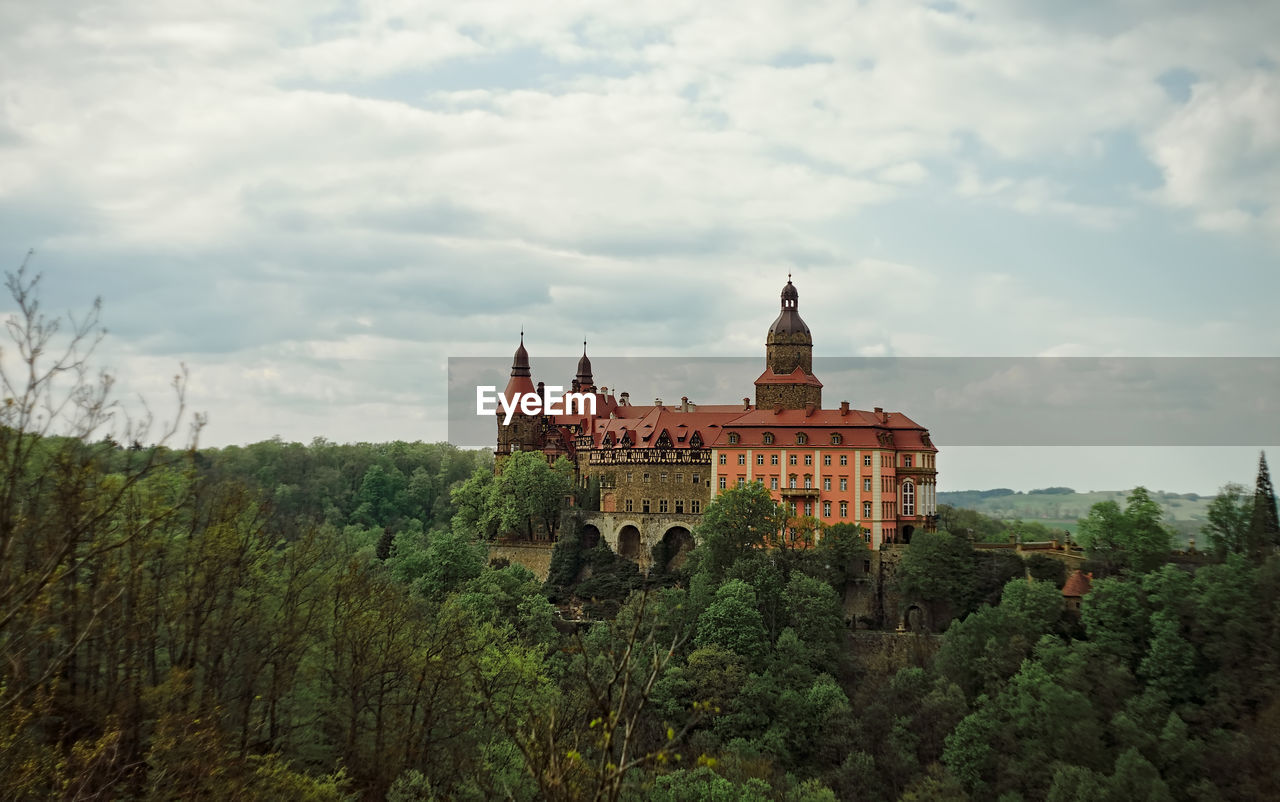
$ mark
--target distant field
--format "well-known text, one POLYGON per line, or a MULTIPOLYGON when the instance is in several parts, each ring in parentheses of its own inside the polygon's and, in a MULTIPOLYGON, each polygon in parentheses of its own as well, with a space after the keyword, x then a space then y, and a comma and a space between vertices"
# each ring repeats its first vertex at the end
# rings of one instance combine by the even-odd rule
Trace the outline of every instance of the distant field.
MULTIPOLYGON (((1124 505, 1128 491, 1109 491, 996 494, 1000 491, 938 492, 938 503, 974 510, 997 519, 1036 521, 1049 527, 1065 529, 1074 534, 1078 527, 1078 520, 1087 516, 1092 505, 1109 500, 1124 505)), ((1160 504, 1164 514, 1164 520, 1181 536, 1184 545, 1187 537, 1197 537, 1198 546, 1203 544, 1198 532, 1207 519, 1207 511, 1213 497, 1153 491, 1152 498, 1160 504)))

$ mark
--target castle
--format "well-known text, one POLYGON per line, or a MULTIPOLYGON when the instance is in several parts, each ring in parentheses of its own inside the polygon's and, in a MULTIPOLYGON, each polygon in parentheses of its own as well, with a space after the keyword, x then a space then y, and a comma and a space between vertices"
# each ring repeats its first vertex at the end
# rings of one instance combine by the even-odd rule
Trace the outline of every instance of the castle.
MULTIPOLYGON (((595 414, 515 415, 506 424, 498 411, 497 464, 514 451, 537 450, 551 460, 562 456, 572 461, 580 487, 599 485, 598 509, 588 510, 584 532, 589 540, 603 537, 619 553, 646 564, 653 546, 665 542, 674 554, 692 545, 692 529, 718 491, 761 481, 795 518, 805 516, 826 525, 851 522, 866 529, 869 550, 887 543, 907 543, 916 529, 932 530, 936 522, 936 450, 926 429, 900 412, 854 410, 847 401, 830 410, 822 407, 822 384, 812 370, 813 337, 798 311, 799 292, 789 278, 781 293, 781 310, 767 332, 765 369, 755 381, 755 399, 727 405, 694 404, 684 397, 679 404, 634 405, 626 392, 616 396, 605 387, 597 387, 585 347, 571 391, 595 396, 595 414)), ((509 401, 533 393, 546 398, 545 383, 534 384, 522 334, 504 395, 509 401)))

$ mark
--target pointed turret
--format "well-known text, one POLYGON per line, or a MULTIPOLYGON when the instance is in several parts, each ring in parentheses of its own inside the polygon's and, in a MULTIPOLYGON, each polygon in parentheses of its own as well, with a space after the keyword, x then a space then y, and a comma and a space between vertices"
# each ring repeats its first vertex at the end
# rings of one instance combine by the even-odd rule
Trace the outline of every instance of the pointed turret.
POLYGON ((579 391, 584 392, 593 392, 595 388, 593 379, 591 362, 586 353, 586 342, 584 339, 584 349, 583 354, 578 363, 577 369, 576 380, 579 391))
POLYGON ((531 373, 528 353, 523 342, 523 331, 521 331, 519 346, 515 352, 509 381, 503 395, 509 400, 518 394, 535 393, 535 388, 531 378, 531 373))

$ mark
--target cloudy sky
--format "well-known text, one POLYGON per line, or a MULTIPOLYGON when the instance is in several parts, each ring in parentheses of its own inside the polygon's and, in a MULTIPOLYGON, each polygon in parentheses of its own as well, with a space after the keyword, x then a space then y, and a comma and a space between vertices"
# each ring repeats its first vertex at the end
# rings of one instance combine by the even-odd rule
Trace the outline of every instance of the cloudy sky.
MULTIPOLYGON (((1255 2, 899 2, 608 3, 599 1, 408 2, 51 0, 0 4, 0 263, 13 270, 32 247, 49 309, 82 309, 100 294, 110 337, 100 354, 126 393, 160 402, 179 362, 191 369, 190 403, 210 416, 202 441, 443 439, 446 357, 509 354, 523 325, 532 357, 571 355, 586 336, 595 355, 759 355, 787 273, 794 273, 819 356, 1269 356, 1279 354, 1280 148, 1280 3, 1255 2)), ((1252 480, 1254 449, 1026 454, 964 449, 939 460, 948 488, 1061 484, 1211 491, 1226 479, 1252 480)), ((878 403, 871 388, 828 388, 864 408, 878 403)))

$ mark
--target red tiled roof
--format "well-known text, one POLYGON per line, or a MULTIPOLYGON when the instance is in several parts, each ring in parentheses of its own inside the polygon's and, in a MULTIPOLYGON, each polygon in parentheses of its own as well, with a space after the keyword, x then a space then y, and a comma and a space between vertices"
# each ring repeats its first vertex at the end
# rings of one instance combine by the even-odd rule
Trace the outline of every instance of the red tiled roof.
POLYGON ((1091 575, 1083 573, 1080 569, 1076 569, 1068 578, 1061 592, 1064 597, 1081 598, 1089 593, 1091 589, 1091 575))
POLYGON ((756 386, 780 384, 793 385, 806 385, 819 387, 823 386, 816 376, 805 373, 798 365, 790 374, 778 374, 767 368, 754 383, 756 386))
POLYGON ((926 430, 901 413, 879 413, 851 409, 844 413, 839 409, 819 410, 807 415, 805 410, 776 410, 744 409, 742 405, 698 405, 686 412, 675 406, 616 406, 611 408, 612 418, 601 405, 594 419, 578 416, 555 416, 556 424, 582 424, 584 433, 592 435, 594 447, 602 447, 607 433, 616 448, 624 432, 630 433, 633 447, 654 447, 663 431, 667 431, 673 448, 689 448, 694 431, 700 435, 703 447, 727 447, 729 432, 738 433, 740 447, 762 446, 765 432, 773 434, 775 447, 794 446, 797 432, 805 432, 811 446, 829 446, 832 434, 839 433, 843 447, 880 447, 879 437, 882 432, 892 432, 896 449, 936 451, 936 447, 923 441, 926 430))

